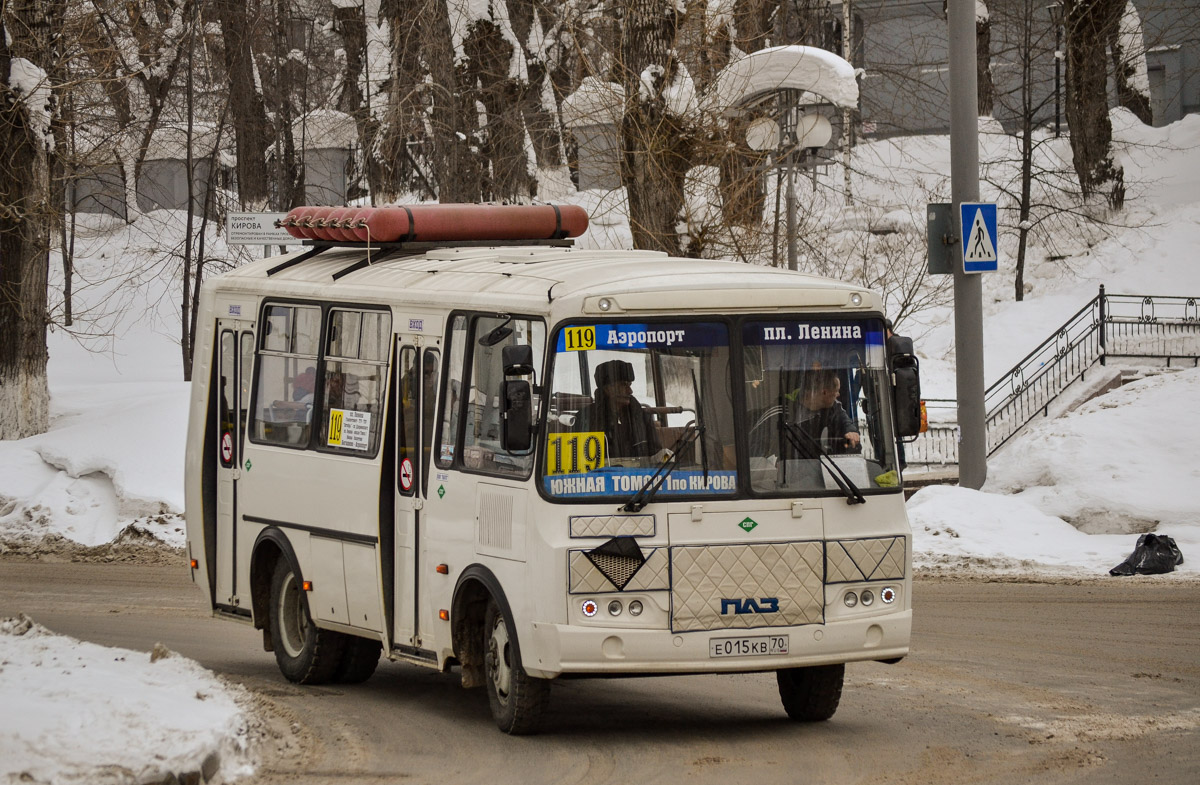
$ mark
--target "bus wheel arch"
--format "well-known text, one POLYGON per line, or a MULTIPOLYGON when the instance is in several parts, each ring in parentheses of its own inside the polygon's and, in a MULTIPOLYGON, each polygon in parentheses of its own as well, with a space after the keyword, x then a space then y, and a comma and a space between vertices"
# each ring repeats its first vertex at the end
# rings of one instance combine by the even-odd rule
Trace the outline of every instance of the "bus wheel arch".
POLYGON ((484 666, 483 633, 488 603, 492 597, 499 597, 499 601, 507 609, 507 602, 498 581, 489 569, 481 565, 471 565, 460 575, 455 587, 451 610, 452 645, 455 655, 461 666, 462 685, 465 689, 484 686, 484 666))
POLYGON ((272 582, 276 565, 280 559, 288 559, 294 567, 299 565, 292 544, 281 530, 272 527, 263 530, 257 537, 251 552, 250 575, 252 619, 255 629, 263 630, 265 651, 274 651, 270 633, 270 606, 272 582))
POLYGON ((452 609, 454 650, 462 666, 463 687, 484 685, 492 713, 499 728, 512 736, 537 732, 549 697, 549 680, 529 676, 522 664, 519 641, 510 606, 494 575, 485 566, 474 565, 463 573, 457 584, 452 609))

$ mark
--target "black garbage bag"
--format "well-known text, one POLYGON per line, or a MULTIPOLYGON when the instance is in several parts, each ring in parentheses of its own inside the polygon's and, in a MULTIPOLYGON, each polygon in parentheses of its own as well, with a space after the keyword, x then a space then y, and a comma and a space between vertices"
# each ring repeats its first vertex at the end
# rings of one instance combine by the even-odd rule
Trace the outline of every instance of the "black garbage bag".
POLYGON ((1110 570, 1110 575, 1123 576, 1138 574, 1159 574, 1172 572, 1176 566, 1183 563, 1183 555, 1172 537, 1149 533, 1139 536, 1134 551, 1125 561, 1110 570))

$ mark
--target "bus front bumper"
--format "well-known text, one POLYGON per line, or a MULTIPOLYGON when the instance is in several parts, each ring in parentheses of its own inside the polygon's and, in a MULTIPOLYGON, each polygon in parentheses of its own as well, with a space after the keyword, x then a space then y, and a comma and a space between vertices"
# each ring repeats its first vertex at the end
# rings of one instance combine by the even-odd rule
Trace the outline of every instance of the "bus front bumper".
POLYGON ((522 664, 531 677, 552 678, 565 674, 615 675, 762 671, 855 661, 892 660, 908 655, 913 612, 906 610, 879 616, 814 625, 676 633, 671 631, 612 627, 589 627, 561 624, 533 623, 529 643, 522 642, 522 664), (713 640, 763 638, 787 635, 787 654, 712 656, 713 640))

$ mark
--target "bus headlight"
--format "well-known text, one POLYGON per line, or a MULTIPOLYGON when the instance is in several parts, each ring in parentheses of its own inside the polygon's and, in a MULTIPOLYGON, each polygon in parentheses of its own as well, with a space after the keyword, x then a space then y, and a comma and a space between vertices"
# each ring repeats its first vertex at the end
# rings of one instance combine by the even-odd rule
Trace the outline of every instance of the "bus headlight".
POLYGON ((640 616, 643 610, 643 606, 641 602, 637 600, 634 600, 629 603, 628 610, 631 616, 640 616))
POLYGON ((623 608, 622 603, 618 600, 612 600, 608 605, 608 613, 612 616, 619 616, 622 612, 623 608))
POLYGON ((873 604, 874 598, 874 594, 869 590, 862 590, 860 597, 863 606, 869 606, 873 604))
POLYGON ((844 603, 846 607, 851 608, 855 607, 858 603, 858 598, 854 591, 848 591, 844 597, 844 603))

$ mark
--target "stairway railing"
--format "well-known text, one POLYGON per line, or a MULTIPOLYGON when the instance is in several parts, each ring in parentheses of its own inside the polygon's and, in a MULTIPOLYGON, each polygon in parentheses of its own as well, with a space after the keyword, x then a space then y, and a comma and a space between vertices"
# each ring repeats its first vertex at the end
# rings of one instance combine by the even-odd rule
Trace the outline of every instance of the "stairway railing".
MULTIPOLYGON (((1085 305, 1050 336, 985 391, 987 450, 990 457, 1035 417, 1049 414, 1050 406, 1072 384, 1085 378, 1088 371, 1098 363, 1102 366, 1115 359, 1165 365, 1189 360, 1192 366, 1200 365, 1200 297, 1107 294, 1101 285, 1098 295, 1085 305)), ((958 463, 958 428, 954 420, 955 400, 926 400, 930 421, 930 430, 905 446, 906 463, 932 465, 958 463)))

